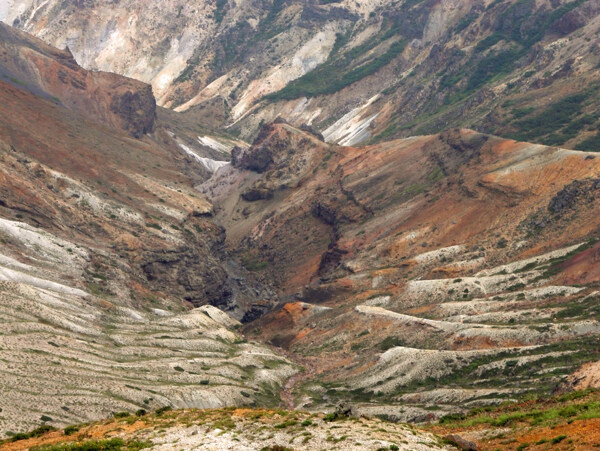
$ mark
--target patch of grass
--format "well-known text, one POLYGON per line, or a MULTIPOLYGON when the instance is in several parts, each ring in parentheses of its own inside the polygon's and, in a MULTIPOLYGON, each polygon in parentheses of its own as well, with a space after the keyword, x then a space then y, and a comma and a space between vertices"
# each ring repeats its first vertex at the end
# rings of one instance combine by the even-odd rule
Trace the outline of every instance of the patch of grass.
POLYGON ((67 436, 69 436, 74 434, 78 432, 82 427, 81 425, 73 425, 66 427, 63 431, 63 433, 67 436))
POLYGON ((123 439, 117 438, 105 440, 93 440, 75 443, 67 443, 35 447, 31 448, 32 451, 138 451, 142 449, 150 448, 152 445, 150 442, 134 441, 125 442, 123 439))
POLYGON ((161 416, 163 414, 172 410, 173 409, 169 406, 165 406, 156 410, 155 413, 157 416, 161 416))
POLYGON ((401 338, 399 337, 395 337, 387 336, 377 347, 383 351, 386 351, 392 348, 400 346, 406 346, 406 342, 401 338))
POLYGON ((594 135, 582 141, 574 147, 578 150, 594 152, 600 152, 600 131, 594 135))
POLYGON ((20 86, 26 86, 26 83, 23 81, 14 77, 9 77, 9 79, 11 82, 20 86))
POLYGON ((298 423, 298 421, 292 419, 275 425, 274 427, 277 429, 281 429, 297 425, 298 423))
POLYGON ((220 419, 213 423, 212 427, 215 429, 220 429, 226 431, 226 430, 230 430, 235 428, 235 423, 231 418, 227 417, 228 418, 224 418, 220 419))
POLYGON ((467 82, 466 89, 467 92, 473 92, 499 76, 508 74, 514 69, 516 61, 523 55, 523 51, 515 46, 488 54, 477 63, 472 73, 467 82))
POLYGON ((519 119, 511 124, 517 131, 508 135, 512 138, 522 141, 533 141, 537 140, 547 145, 560 145, 577 136, 584 127, 593 123, 595 119, 588 115, 581 117, 583 108, 588 99, 597 91, 599 87, 593 87, 583 92, 568 96, 551 104, 537 114, 519 119))
MULTIPOLYGON (((524 423, 530 426, 540 426, 545 427, 576 420, 600 418, 600 391, 588 389, 566 397, 556 397, 549 400, 541 398, 533 402, 521 404, 508 404, 498 407, 491 407, 484 409, 476 409, 467 414, 452 414, 441 418, 439 423, 462 427, 470 427, 485 424, 495 427, 503 427, 520 423, 524 423)), ((567 437, 559 436, 554 439, 558 443, 567 437)))
POLYGON ((323 420, 327 422, 331 422, 335 421, 339 419, 339 416, 335 413, 327 413, 323 418, 323 420))
POLYGON ((241 264, 249 271, 254 272, 261 271, 269 267, 269 262, 251 253, 247 253, 241 256, 241 264))

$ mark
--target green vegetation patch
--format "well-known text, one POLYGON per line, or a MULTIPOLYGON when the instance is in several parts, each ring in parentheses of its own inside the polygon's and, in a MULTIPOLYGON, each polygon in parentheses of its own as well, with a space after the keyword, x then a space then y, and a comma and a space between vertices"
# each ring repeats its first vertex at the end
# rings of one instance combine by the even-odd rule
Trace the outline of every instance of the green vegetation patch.
POLYGON ((254 272, 263 270, 269 267, 269 262, 264 260, 257 256, 250 254, 246 254, 242 256, 241 261, 242 265, 248 270, 254 272))
POLYGON ((596 134, 582 141, 574 147, 578 150, 596 152, 600 152, 600 130, 596 134))
POLYGON ((93 440, 76 443, 67 443, 44 446, 30 448, 34 451, 137 451, 142 449, 149 448, 153 445, 150 442, 134 441, 125 442, 123 439, 117 438, 106 440, 93 440))
POLYGON ((13 442, 35 438, 39 437, 49 432, 55 431, 57 429, 49 425, 43 425, 29 432, 25 433, 20 433, 14 434, 9 441, 13 442))
POLYGON ((533 115, 527 115, 533 112, 529 109, 516 110, 515 117, 519 118, 511 124, 517 130, 508 137, 522 141, 538 141, 547 145, 560 145, 576 137, 585 127, 594 123, 596 119, 591 115, 583 115, 583 109, 589 99, 597 93, 599 87, 595 86, 583 92, 566 97, 548 106, 543 110, 533 115))
POLYGON ((303 97, 315 97, 321 95, 333 94, 358 81, 377 72, 381 68, 387 65, 395 58, 402 53, 407 43, 404 39, 392 43, 386 52, 373 58, 357 67, 352 68, 358 58, 372 50, 377 46, 395 36, 398 32, 397 25, 393 24, 388 26, 385 32, 372 38, 365 43, 339 55, 339 50, 349 41, 349 36, 338 34, 336 42, 330 56, 329 60, 303 76, 293 81, 281 90, 265 97, 269 101, 291 100, 303 97))
POLYGON ((440 424, 447 424, 458 427, 470 427, 482 424, 498 427, 503 427, 520 423, 524 423, 530 426, 553 426, 559 423, 585 419, 600 418, 600 391, 592 389, 570 393, 551 399, 541 398, 523 403, 509 403, 499 407, 489 407, 477 408, 466 414, 451 414, 440 418, 440 424))

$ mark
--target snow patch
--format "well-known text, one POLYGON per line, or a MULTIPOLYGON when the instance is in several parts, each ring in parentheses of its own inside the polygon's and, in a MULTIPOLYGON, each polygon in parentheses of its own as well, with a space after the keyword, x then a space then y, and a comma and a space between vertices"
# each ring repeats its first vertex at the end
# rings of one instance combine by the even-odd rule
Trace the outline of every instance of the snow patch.
POLYGON ((199 162, 209 171, 213 173, 217 171, 221 168, 229 165, 230 163, 226 161, 219 161, 204 157, 200 157, 187 146, 181 143, 178 143, 179 147, 199 162))

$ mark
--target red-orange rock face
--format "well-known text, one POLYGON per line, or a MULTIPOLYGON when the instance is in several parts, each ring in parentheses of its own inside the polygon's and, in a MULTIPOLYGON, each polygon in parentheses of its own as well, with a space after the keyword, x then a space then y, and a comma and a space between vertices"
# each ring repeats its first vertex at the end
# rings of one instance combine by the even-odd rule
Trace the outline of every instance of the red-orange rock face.
POLYGON ((0 23, 0 43, 2 66, 1 73, 4 78, 33 92, 45 94, 72 110, 104 124, 127 131, 137 138, 153 131, 156 112, 156 103, 150 86, 139 81, 108 73, 88 71, 78 66, 68 50, 60 51, 48 46, 41 41, 0 23))

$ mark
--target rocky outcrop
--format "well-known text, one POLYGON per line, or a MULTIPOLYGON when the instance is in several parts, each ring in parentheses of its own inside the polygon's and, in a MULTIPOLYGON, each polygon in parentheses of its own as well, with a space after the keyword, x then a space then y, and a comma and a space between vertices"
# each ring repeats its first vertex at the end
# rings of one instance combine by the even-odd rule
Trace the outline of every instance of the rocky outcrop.
POLYGON ((325 203, 321 200, 315 200, 312 205, 311 210, 312 214, 329 225, 332 226, 336 225, 338 217, 338 213, 336 209, 330 204, 325 203))
POLYGON ((557 20, 552 27, 553 31, 557 31, 563 35, 567 35, 583 27, 596 17, 600 12, 600 5, 596 2, 584 2, 584 3, 569 11, 557 20))
POLYGON ((290 139, 293 134, 285 131, 285 127, 286 123, 280 119, 274 123, 265 125, 261 128, 251 147, 244 149, 237 147, 232 150, 232 165, 237 168, 262 173, 274 168, 283 169, 290 163, 296 150, 290 139))
POLYGON ((243 169, 261 173, 266 171, 273 161, 273 151, 271 148, 264 146, 254 146, 249 149, 242 149, 237 147, 232 150, 232 158, 231 162, 233 166, 239 169, 243 169))
POLYGON ((318 271, 318 275, 322 277, 326 277, 329 275, 339 267, 345 255, 348 254, 348 251, 343 249, 338 248, 334 242, 331 248, 326 251, 321 258, 319 265, 318 271))
POLYGON ((464 451, 478 451, 479 449, 476 443, 465 439, 459 435, 455 434, 451 434, 453 435, 448 435, 443 438, 445 442, 451 444, 457 448, 464 451))
POLYGON ((585 180, 577 180, 567 185, 552 198, 548 205, 548 211, 555 214, 559 215, 563 214, 565 210, 571 210, 582 204, 588 204, 598 197, 600 194, 600 179, 589 179, 585 180))
POLYGON ((557 388, 557 392, 565 392, 577 390, 594 389, 600 389, 600 362, 591 362, 581 366, 577 371, 567 377, 557 388))
POLYGON ((473 135, 466 134, 458 129, 452 129, 439 134, 439 139, 444 146, 435 145, 431 147, 430 156, 439 166, 445 175, 452 175, 456 173, 458 167, 468 163, 480 155, 483 145, 487 142, 488 138, 484 135, 479 134, 473 135))
POLYGON ((260 200, 265 200, 272 199, 274 194, 272 189, 265 187, 257 186, 253 186, 246 191, 241 194, 241 197, 245 200, 249 202, 254 202, 260 200))
POLYGON ((227 273, 213 256, 210 250, 199 246, 164 251, 146 251, 142 257, 141 267, 153 290, 168 293, 186 300, 196 307, 209 303, 224 310, 231 310, 230 300, 232 293, 228 286, 228 280, 227 273))
POLYGON ((138 90, 134 91, 127 90, 121 94, 117 93, 113 96, 110 105, 110 111, 116 115, 121 120, 122 128, 130 133, 137 138, 153 131, 156 112, 156 103, 150 86, 146 85, 138 90))

